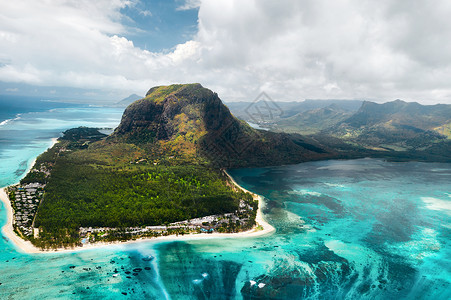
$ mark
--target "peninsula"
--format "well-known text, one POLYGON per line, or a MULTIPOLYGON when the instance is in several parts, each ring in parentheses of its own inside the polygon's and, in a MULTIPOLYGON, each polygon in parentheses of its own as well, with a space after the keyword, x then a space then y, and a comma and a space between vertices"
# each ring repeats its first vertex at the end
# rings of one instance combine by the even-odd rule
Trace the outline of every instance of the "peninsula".
POLYGON ((272 229, 262 220, 257 197, 236 186, 226 172, 225 168, 276 165, 328 158, 337 155, 313 141, 306 140, 302 136, 268 132, 254 129, 246 123, 235 118, 215 93, 196 84, 155 87, 149 90, 146 97, 129 105, 124 113, 120 124, 111 135, 107 136, 92 128, 77 128, 66 131, 57 144, 38 157, 34 166, 20 184, 8 188, 7 192, 14 214, 10 226, 18 236, 42 250, 80 247, 88 245, 176 235, 182 236, 200 232, 212 236, 216 233, 268 232, 272 229))

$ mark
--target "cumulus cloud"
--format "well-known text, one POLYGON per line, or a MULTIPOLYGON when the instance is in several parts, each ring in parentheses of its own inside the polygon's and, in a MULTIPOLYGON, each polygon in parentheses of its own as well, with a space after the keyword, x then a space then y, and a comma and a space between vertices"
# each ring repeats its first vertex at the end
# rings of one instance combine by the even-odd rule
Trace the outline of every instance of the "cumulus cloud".
POLYGON ((427 1, 416 1, 414 5, 407 1, 316 1, 204 1, 199 11, 199 33, 198 38, 203 46, 211 50, 204 54, 205 63, 219 69, 222 62, 226 62, 222 68, 240 68, 246 76, 243 84, 248 88, 249 83, 266 90, 275 97, 288 99, 317 98, 367 98, 388 100, 398 98, 411 100, 451 102, 451 91, 447 82, 450 77, 451 51, 451 42, 444 37, 451 35, 449 16, 451 9, 448 1, 439 1, 432 4, 427 1))
POLYGON ((115 0, 51 1, 18 0, 13 2, 2 1, 0 8, 0 80, 44 85, 143 91, 154 85, 178 82, 198 82, 218 92, 224 100, 251 100, 263 90, 276 100, 301 100, 307 98, 361 98, 379 100, 405 99, 429 103, 437 102, 451 103, 451 88, 448 81, 451 76, 451 3, 446 0, 429 1, 419 0, 414 2, 394 0, 373 1, 365 0, 284 0, 280 1, 262 0, 221 0, 185 1, 178 9, 199 8, 198 31, 193 39, 174 46, 171 51, 151 52, 138 48, 127 38, 128 32, 121 22, 126 17, 121 14, 121 8, 135 5, 136 1, 115 0))

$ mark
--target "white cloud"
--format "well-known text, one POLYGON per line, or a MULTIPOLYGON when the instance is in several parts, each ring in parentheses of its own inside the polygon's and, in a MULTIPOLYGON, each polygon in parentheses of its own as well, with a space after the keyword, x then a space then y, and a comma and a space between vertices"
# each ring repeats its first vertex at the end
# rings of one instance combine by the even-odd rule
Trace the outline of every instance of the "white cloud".
POLYGON ((121 14, 121 8, 136 5, 136 1, 113 0, 49 1, 18 0, 0 2, 0 81, 23 82, 40 85, 144 91, 154 85, 181 82, 198 82, 218 92, 224 100, 252 100, 263 90, 276 100, 301 100, 305 98, 359 98, 389 100, 398 98, 423 102, 451 103, 451 88, 448 81, 451 76, 451 4, 448 0, 433 1, 419 0, 413 5, 410 1, 386 0, 376 2, 367 0, 285 0, 281 1, 261 0, 221 0, 185 1, 179 9, 199 8, 198 33, 192 40, 176 46, 169 52, 151 52, 138 48, 127 37, 127 29, 120 23, 126 17, 121 14))
POLYGON ((177 10, 187 10, 196 9, 200 7, 202 1, 200 0, 184 0, 184 3, 178 7, 177 6, 177 10))
POLYGON ((190 59, 200 59, 199 55, 199 50, 200 46, 198 42, 194 41, 189 41, 185 43, 177 45, 174 51, 168 54, 167 57, 169 57, 175 64, 183 62, 190 59))
MULTIPOLYGON (((241 71, 245 85, 253 84, 261 89, 271 89, 272 97, 280 99, 324 98, 371 98, 388 100, 400 98, 409 100, 451 102, 451 90, 448 80, 451 76, 451 42, 447 37, 451 36, 451 22, 448 17, 451 12, 449 1, 439 1, 433 5, 427 1, 416 1, 414 5, 404 1, 320 1, 246 1, 212 0, 203 2, 199 14, 199 42, 206 50, 202 57, 210 68, 220 68, 227 72, 230 68, 241 71)), ((233 82, 230 87, 239 89, 239 82, 233 82)))
POLYGON ((151 11, 147 10, 140 10, 139 13, 140 14, 146 17, 151 16, 153 15, 151 11))
POLYGON ((16 92, 20 89, 16 88, 6 88, 5 91, 8 92, 16 92))

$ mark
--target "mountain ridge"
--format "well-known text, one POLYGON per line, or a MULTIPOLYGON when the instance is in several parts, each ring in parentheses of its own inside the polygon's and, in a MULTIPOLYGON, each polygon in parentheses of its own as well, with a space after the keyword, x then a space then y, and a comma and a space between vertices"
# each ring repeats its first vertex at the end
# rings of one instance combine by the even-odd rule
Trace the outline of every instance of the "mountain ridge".
POLYGON ((163 152, 194 158, 202 157, 214 161, 215 165, 222 167, 236 167, 273 165, 299 162, 330 157, 334 154, 316 142, 299 135, 292 135, 281 133, 276 133, 253 129, 246 123, 235 118, 221 100, 217 94, 203 87, 199 84, 186 84, 182 85, 161 86, 151 88, 143 99, 136 101, 127 107, 124 113, 120 124, 113 133, 112 138, 138 144, 148 143, 163 152))

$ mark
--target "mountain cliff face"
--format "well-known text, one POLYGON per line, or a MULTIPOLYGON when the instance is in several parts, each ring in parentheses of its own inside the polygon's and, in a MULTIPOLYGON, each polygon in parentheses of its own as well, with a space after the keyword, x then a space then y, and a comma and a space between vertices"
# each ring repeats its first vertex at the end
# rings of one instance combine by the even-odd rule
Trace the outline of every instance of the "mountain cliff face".
POLYGON ((308 160, 325 158, 333 155, 321 145, 300 135, 281 134, 253 129, 246 123, 235 118, 219 98, 217 94, 203 87, 199 84, 187 84, 183 85, 160 86, 150 89, 145 98, 132 103, 125 111, 120 124, 115 131, 112 138, 136 144, 146 144, 160 149, 160 153, 168 155, 179 156, 195 159, 204 159, 219 167, 233 167, 275 165, 300 162, 308 160))
POLYGON ((219 128, 222 122, 232 122, 233 118, 227 108, 222 105, 221 101, 216 94, 198 84, 191 84, 189 85, 177 85, 157 87, 150 89, 145 98, 137 101, 128 106, 124 113, 120 124, 115 131, 115 134, 121 135, 137 142, 142 142, 169 141, 181 137, 193 143, 197 141, 208 130, 215 130, 219 128))

